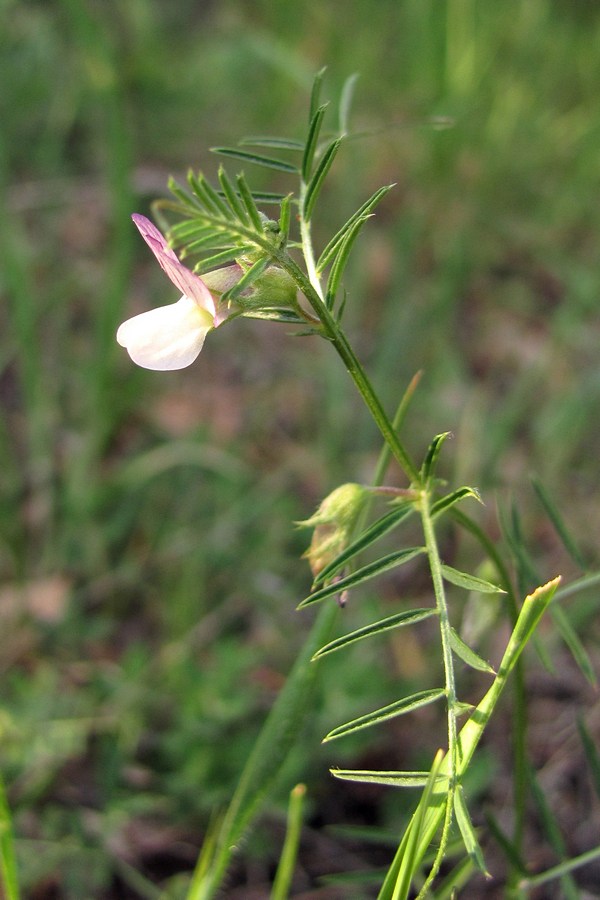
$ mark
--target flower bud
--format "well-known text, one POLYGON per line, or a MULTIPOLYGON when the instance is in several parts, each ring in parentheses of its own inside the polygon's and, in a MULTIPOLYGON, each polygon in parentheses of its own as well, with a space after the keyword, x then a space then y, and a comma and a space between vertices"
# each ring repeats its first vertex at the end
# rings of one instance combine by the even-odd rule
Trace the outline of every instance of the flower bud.
POLYGON ((296 309, 298 305, 297 300, 297 288, 295 282, 284 270, 277 266, 271 265, 257 278, 253 282, 247 291, 237 298, 237 302, 242 309, 250 311, 275 308, 296 309))
POLYGON ((309 519, 299 523, 300 525, 314 528, 310 546, 304 555, 309 561, 312 571, 315 576, 338 556, 349 545, 355 523, 369 492, 367 487, 355 483, 347 483, 337 488, 323 500, 315 514, 309 519))

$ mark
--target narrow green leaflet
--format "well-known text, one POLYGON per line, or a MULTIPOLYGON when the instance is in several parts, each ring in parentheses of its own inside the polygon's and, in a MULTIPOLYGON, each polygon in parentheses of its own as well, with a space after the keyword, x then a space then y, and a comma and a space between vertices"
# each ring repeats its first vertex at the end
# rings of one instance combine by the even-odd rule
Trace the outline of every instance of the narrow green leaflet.
POLYGON ((320 132, 327 105, 323 104, 317 109, 312 117, 304 151, 301 170, 303 180, 308 183, 312 170, 312 166, 320 132))
POLYGON ((391 184, 379 188, 347 221, 334 236, 326 246, 320 256, 317 263, 317 272, 321 273, 330 263, 336 254, 349 228, 359 219, 366 219, 371 212, 384 196, 395 186, 391 184))
POLYGON ((402 787, 415 788, 424 787, 428 780, 430 772, 426 771, 409 772, 401 771, 344 770, 346 769, 331 768, 330 771, 333 776, 341 780, 345 780, 362 783, 372 783, 397 787, 402 787))
POLYGON ((375 522, 367 529, 315 577, 314 581, 315 585, 327 580, 351 559, 383 536, 391 531, 414 512, 414 507, 410 502, 395 508, 375 522))
POLYGON ((597 677, 589 656, 582 642, 563 609, 560 605, 554 604, 550 612, 551 617, 562 639, 569 649, 574 659, 584 676, 593 687, 597 687, 597 677))
POLYGON ((355 719, 332 730, 323 738, 323 743, 342 737, 354 732, 408 713, 443 698, 446 694, 445 689, 441 688, 417 692, 407 697, 355 719))
POLYGON ((470 817, 464 796, 462 785, 459 785, 454 796, 454 810, 463 841, 468 854, 472 859, 479 870, 487 877, 491 877, 486 867, 482 851, 470 817))
POLYGON ((468 486, 464 486, 456 490, 439 499, 432 504, 431 511, 432 518, 435 518, 451 508, 458 503, 467 498, 473 498, 482 503, 481 497, 477 489, 468 486))
POLYGON ((580 716, 577 722, 578 730, 590 772, 591 780, 597 797, 600 799, 600 751, 586 724, 580 716))
POLYGON ((213 255, 202 260, 194 266, 194 273, 201 274, 219 266, 229 263, 235 262, 237 258, 254 250, 253 246, 241 246, 233 247, 213 255))
POLYGON ((365 216, 356 220, 353 224, 347 231, 341 244, 332 266, 327 283, 326 292, 326 301, 327 305, 330 309, 333 307, 336 295, 345 269, 348 261, 352 246, 362 227, 370 216, 365 216))
POLYGON ((494 669, 464 642, 457 633, 454 628, 451 628, 450 635, 450 641, 453 652, 464 662, 472 668, 484 672, 491 674, 495 674, 494 669))
POLYGON ((402 612, 388 617, 344 635, 330 642, 316 652, 313 658, 315 660, 365 638, 401 627, 415 624, 437 614, 437 608, 421 608, 402 612))
POLYGON ((320 104, 321 90, 324 76, 326 71, 326 67, 324 67, 318 71, 314 79, 311 93, 310 104, 309 121, 312 121, 320 104))
POLYGON ((241 222, 246 225, 250 224, 250 218, 224 168, 220 165, 218 173, 219 182, 221 186, 224 195, 234 216, 241 222))
POLYGON ((339 149, 342 139, 338 138, 331 142, 325 150, 306 188, 303 205, 303 210, 304 218, 306 222, 310 221, 313 210, 325 179, 331 167, 339 149))
POLYGON ((280 137, 264 135, 265 136, 249 136, 244 138, 239 141, 239 146, 255 146, 269 148, 274 148, 295 151, 302 151, 304 148, 304 144, 302 141, 280 137))
POLYGON ((349 116, 355 89, 356 83, 359 77, 358 73, 354 73, 347 77, 344 83, 341 94, 339 106, 339 130, 342 135, 348 134, 349 128, 349 116))
POLYGON ((271 261, 268 256, 258 260, 250 267, 233 287, 223 295, 223 300, 227 301, 235 299, 259 277, 267 268, 271 261))
POLYGON ((280 233, 280 246, 285 246, 288 239, 291 219, 291 195, 287 195, 282 201, 281 204, 279 220, 278 224, 280 233))
POLYGON ((188 182, 194 194, 201 203, 205 206, 207 210, 222 217, 226 220, 230 220, 230 212, 225 202, 202 174, 195 176, 191 170, 188 174, 188 182))
POLYGON ((505 593, 505 591, 497 585, 480 578, 471 575, 455 569, 447 565, 442 564, 441 568, 444 579, 458 587, 464 588, 467 590, 482 593, 505 593))
POLYGON ((425 551, 425 547, 412 547, 391 553, 378 560, 364 566, 353 573, 311 594, 299 604, 298 609, 335 595, 341 592, 373 578, 386 571, 408 562, 425 551))
POLYGON ((546 489, 538 479, 534 477, 532 483, 537 495, 563 544, 566 550, 577 565, 585 571, 587 567, 586 562, 575 540, 569 530, 556 505, 549 495, 546 489))
POLYGON ((263 223, 256 205, 256 202, 242 172, 236 176, 236 181, 240 197, 256 230, 261 234, 263 229, 263 223))
POLYGON ((258 165, 264 167, 295 174, 298 174, 299 170, 297 166, 281 159, 265 156, 236 148, 220 147, 212 147, 211 151, 218 154, 258 165))

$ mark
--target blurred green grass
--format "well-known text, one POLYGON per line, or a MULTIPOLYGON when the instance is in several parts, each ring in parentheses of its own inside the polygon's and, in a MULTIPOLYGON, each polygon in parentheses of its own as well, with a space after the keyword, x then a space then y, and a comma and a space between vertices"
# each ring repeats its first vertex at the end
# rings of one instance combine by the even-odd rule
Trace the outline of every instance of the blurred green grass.
MULTIPOLYGON (((115 878, 135 880, 125 863, 155 879, 192 865, 195 845, 213 806, 226 800, 260 721, 301 642, 305 619, 293 611, 309 581, 300 557, 307 539, 289 523, 304 518, 339 481, 368 478, 378 451, 376 435, 326 348, 293 339, 274 326, 243 321, 211 337, 194 368, 167 376, 135 370, 113 339, 117 324, 128 315, 168 299, 168 287, 129 220, 189 166, 215 172, 210 145, 231 143, 248 133, 302 134, 312 75, 327 63, 327 90, 335 98, 349 73, 360 72, 352 128, 366 137, 350 141, 314 228, 324 240, 380 183, 397 183, 366 232, 347 277, 349 327, 390 409, 416 369, 426 371, 407 425, 407 444, 419 452, 436 430, 456 433, 445 474, 482 487, 515 493, 526 510, 542 565, 554 576, 558 551, 530 497, 527 476, 535 470, 591 553, 600 524, 595 496, 599 450, 598 187, 600 9, 582 1, 379 0, 373 3, 133 1, 126 4, 2 1, 0 39, 0 316, 0 526, 4 762, 28 885, 57 883, 62 897, 109 890, 115 878), (151 865, 160 840, 179 851, 151 865)), ((390 682, 411 676, 411 667, 364 649, 352 683, 342 661, 328 663, 308 747, 337 720, 384 701, 390 682)), ((422 649, 411 645, 412 673, 427 670, 422 649)), ((404 584, 364 603, 387 606, 404 584)), ((364 608, 350 608, 347 621, 363 622, 364 608)))

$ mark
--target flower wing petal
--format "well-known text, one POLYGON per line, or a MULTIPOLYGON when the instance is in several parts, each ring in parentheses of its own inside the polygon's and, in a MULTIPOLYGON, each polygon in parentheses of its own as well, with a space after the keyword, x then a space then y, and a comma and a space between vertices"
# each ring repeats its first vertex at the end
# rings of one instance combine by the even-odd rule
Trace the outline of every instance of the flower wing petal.
POLYGON ((196 359, 202 348, 206 334, 214 327, 214 322, 211 314, 199 306, 193 297, 184 296, 177 302, 142 313, 124 322, 117 331, 117 342, 126 349, 133 361, 141 367, 154 370, 174 370, 183 368, 189 365, 196 359))
POLYGON ((213 298, 209 290, 200 277, 193 273, 179 261, 175 253, 168 245, 163 235, 145 216, 138 214, 133 214, 132 219, 146 242, 154 254, 161 267, 175 286, 188 298, 193 298, 195 302, 214 317, 215 313, 215 306, 213 298))

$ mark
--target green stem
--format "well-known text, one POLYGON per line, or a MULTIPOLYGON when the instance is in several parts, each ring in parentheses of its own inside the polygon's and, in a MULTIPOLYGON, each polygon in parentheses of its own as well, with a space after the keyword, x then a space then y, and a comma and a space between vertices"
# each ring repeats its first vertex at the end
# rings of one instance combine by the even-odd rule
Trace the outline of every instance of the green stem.
MULTIPOLYGON (((515 666, 513 693, 514 699, 512 745, 513 743, 513 791, 515 818, 513 829, 513 843, 522 853, 529 779, 527 756, 527 698, 525 686, 523 663, 520 659, 515 666)), ((518 618, 519 612, 517 599, 509 572, 494 543, 473 519, 460 510, 454 508, 451 514, 461 527, 472 534, 479 542, 497 570, 502 587, 506 590, 509 616, 513 628, 518 618)))
POLYGON ((344 364, 369 410, 374 421, 394 457, 412 484, 419 484, 420 478, 418 470, 402 444, 373 387, 348 340, 331 312, 324 303, 309 279, 286 251, 274 254, 280 266, 285 269, 294 280, 321 322, 324 336, 331 342, 344 364))
POLYGON ((419 896, 425 896, 428 889, 438 872, 444 857, 453 815, 454 797, 457 781, 457 725, 456 710, 457 702, 454 663, 451 639, 451 627, 439 552, 435 530, 431 515, 429 490, 423 489, 421 496, 420 508, 422 524, 438 614, 446 690, 448 745, 448 789, 441 841, 433 864, 424 886, 419 896))

